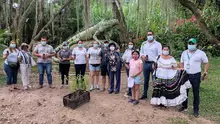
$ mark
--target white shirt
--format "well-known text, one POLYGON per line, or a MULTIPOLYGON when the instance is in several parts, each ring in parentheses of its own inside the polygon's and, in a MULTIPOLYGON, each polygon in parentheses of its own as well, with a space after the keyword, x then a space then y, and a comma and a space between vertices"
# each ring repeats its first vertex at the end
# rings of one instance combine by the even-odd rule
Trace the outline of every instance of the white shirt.
POLYGON ((122 58, 124 62, 129 63, 132 58, 132 49, 126 49, 122 57, 122 58))
POLYGON ((6 48, 3 52, 3 55, 9 54, 7 58, 5 59, 4 63, 8 65, 8 61, 11 62, 18 62, 19 50, 16 49, 12 52, 11 53, 8 47, 7 50, 6 48))
POLYGON ((88 49, 87 54, 89 54, 89 64, 100 64, 101 62, 101 48, 98 48, 96 49, 92 47, 88 49))
POLYGON ((201 72, 201 63, 208 63, 208 59, 205 53, 205 52, 202 51, 198 49, 193 53, 191 53, 187 50, 186 50, 182 53, 180 62, 183 63, 184 63, 184 71, 185 69, 187 73, 190 74, 195 74, 199 72, 201 72))
POLYGON ((173 57, 169 59, 163 59, 160 55, 160 57, 157 61, 157 67, 158 65, 156 72, 156 77, 158 78, 167 79, 171 79, 176 75, 177 71, 178 70, 174 70, 173 67, 177 67, 177 65, 176 61, 173 57))
POLYGON ((159 44, 159 42, 155 40, 151 43, 147 41, 143 42, 141 46, 140 52, 140 56, 144 55, 144 56, 148 55, 148 61, 152 61, 155 60, 155 59, 157 56, 162 54, 162 46, 160 42, 159 44))
POLYGON ((75 56, 74 64, 86 64, 86 48, 83 47, 81 50, 77 47, 75 47, 72 52, 72 55, 75 56))

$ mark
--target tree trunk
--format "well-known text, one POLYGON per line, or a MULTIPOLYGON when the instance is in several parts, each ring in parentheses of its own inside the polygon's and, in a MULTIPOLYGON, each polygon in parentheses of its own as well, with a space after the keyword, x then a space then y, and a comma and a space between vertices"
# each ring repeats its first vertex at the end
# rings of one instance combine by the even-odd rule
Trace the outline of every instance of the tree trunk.
POLYGON ((201 16, 200 11, 196 6, 195 4, 188 0, 180 0, 178 1, 182 4, 181 5, 189 9, 195 16, 200 28, 201 28, 201 29, 205 34, 207 36, 210 43, 215 44, 219 47, 220 47, 220 42, 209 30, 207 25, 204 20, 203 20, 201 16))
POLYGON ((84 0, 84 19, 85 29, 89 28, 90 22, 90 0, 84 0))
POLYGON ((124 16, 120 2, 121 1, 115 0, 113 0, 112 3, 112 8, 115 18, 116 18, 118 19, 120 24, 119 23, 120 36, 119 34, 120 40, 119 44, 120 46, 121 42, 126 42, 128 41, 127 36, 127 32, 125 20, 124 16))

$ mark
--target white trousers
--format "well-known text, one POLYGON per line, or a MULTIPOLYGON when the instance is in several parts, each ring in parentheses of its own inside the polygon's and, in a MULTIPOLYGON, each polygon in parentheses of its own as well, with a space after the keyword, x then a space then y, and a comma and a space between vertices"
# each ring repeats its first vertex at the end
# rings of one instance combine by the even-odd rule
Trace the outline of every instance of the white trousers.
POLYGON ((28 86, 30 82, 31 67, 31 65, 25 64, 24 64, 20 64, 21 77, 23 85, 24 86, 28 86))

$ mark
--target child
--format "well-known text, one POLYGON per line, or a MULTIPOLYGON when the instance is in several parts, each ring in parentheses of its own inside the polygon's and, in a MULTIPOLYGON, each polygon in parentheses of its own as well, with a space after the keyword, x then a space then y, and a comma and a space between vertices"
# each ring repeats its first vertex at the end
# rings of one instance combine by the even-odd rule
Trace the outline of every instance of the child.
POLYGON ((140 75, 142 71, 143 65, 142 66, 142 62, 139 58, 140 55, 138 51, 136 51, 136 50, 132 52, 132 59, 130 60, 129 67, 130 68, 129 73, 129 77, 134 78, 134 86, 132 88, 132 98, 128 101, 134 104, 135 105, 137 105, 139 102, 140 88, 140 84, 141 80, 140 75))

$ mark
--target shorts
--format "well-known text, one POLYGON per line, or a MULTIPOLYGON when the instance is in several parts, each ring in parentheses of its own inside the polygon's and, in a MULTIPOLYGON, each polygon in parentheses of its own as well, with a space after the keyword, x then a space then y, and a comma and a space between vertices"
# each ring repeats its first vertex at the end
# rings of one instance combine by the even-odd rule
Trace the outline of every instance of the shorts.
POLYGON ((134 79, 134 84, 141 84, 141 76, 136 76, 134 79))
POLYGON ((108 75, 109 77, 109 73, 107 69, 107 65, 103 65, 102 67, 101 65, 101 76, 105 76, 108 75))
POLYGON ((89 64, 89 70, 92 71, 100 71, 100 65, 98 64, 94 65, 96 66, 89 64))

